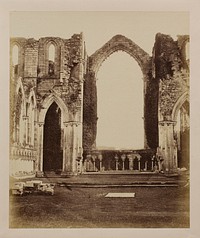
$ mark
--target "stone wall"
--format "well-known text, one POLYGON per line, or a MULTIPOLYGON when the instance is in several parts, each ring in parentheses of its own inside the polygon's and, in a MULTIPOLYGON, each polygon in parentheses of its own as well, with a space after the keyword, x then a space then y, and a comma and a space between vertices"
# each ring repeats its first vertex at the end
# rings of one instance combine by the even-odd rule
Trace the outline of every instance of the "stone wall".
POLYGON ((159 120, 167 120, 171 119, 172 110, 176 102, 181 95, 185 92, 189 90, 189 73, 188 66, 186 63, 184 52, 184 45, 179 43, 184 39, 189 41, 188 36, 182 37, 177 41, 175 41, 169 36, 158 33, 156 37, 154 48, 155 52, 154 65, 155 63, 155 77, 159 84, 159 120))
MULTIPOLYGON (((42 145, 43 141, 43 129, 45 121, 45 116, 49 107, 53 102, 57 103, 61 110, 62 117, 63 149, 63 156, 65 163, 63 170, 69 169, 73 172, 80 171, 79 164, 82 159, 83 149, 85 154, 96 148, 97 120, 97 97, 96 76, 100 66, 112 53, 120 50, 129 54, 139 65, 143 74, 144 92, 144 120, 145 148, 150 148, 154 150, 160 146, 166 159, 166 165, 170 170, 174 165, 174 120, 176 120, 176 112, 181 104, 180 100, 188 98, 189 90, 189 60, 186 56, 186 46, 189 40, 189 36, 179 36, 177 41, 173 40, 170 36, 158 33, 156 36, 152 57, 131 40, 121 35, 115 36, 92 55, 88 58, 87 56, 82 32, 81 34, 75 34, 69 39, 62 39, 58 37, 45 37, 38 40, 33 39, 17 38, 11 39, 11 59, 14 45, 18 46, 19 51, 18 56, 18 65, 13 65, 11 60, 10 107, 10 121, 11 147, 15 148, 11 154, 12 158, 17 159, 18 151, 22 151, 23 156, 27 155, 27 150, 34 150, 34 160, 31 154, 31 161, 34 161, 34 170, 42 172, 43 149, 42 145), (49 51, 50 44, 55 47, 55 57, 52 66, 54 70, 50 72, 49 51), (32 133, 34 143, 30 144, 28 134, 30 130, 30 123, 34 123, 32 133), (34 119, 29 113, 29 109, 31 104, 32 96, 34 99, 34 119), (16 141, 14 134, 18 129, 21 131, 20 140, 16 141), (15 128, 17 123, 20 128, 15 128)), ((31 170, 30 166, 32 162, 28 164, 28 169, 31 170)))
POLYGON ((97 132, 97 92, 95 76, 93 72, 87 71, 87 73, 85 77, 84 85, 84 89, 83 108, 84 108, 83 113, 83 145, 84 151, 90 151, 91 149, 95 149, 96 145, 95 144, 97 132))
POLYGON ((158 99, 159 93, 158 95, 159 86, 158 82, 151 74, 151 80, 147 82, 146 87, 146 93, 144 105, 145 129, 146 133, 146 137, 148 148, 155 149, 158 145, 158 99))
MULTIPOLYGON (((49 106, 55 101, 62 110, 62 121, 63 139, 62 143, 64 147, 63 152, 64 161, 69 166, 63 166, 63 170, 67 170, 70 172, 77 172, 76 159, 82 152, 82 112, 83 80, 84 66, 85 59, 83 38, 82 34, 75 34, 69 39, 62 39, 58 37, 45 37, 38 40, 21 38, 11 38, 11 71, 10 98, 11 102, 10 113, 11 128, 10 132, 11 138, 11 152, 10 156, 12 161, 17 161, 26 155, 25 161, 34 160, 34 163, 29 163, 28 170, 31 170, 30 166, 34 166, 33 170, 37 172, 42 172, 43 148, 43 128, 45 121, 45 116, 49 106), (55 56, 53 64, 54 71, 51 75, 49 72, 49 45, 55 46, 55 56), (12 59, 12 52, 15 45, 18 47, 18 60, 17 71, 13 70, 12 59), (35 102, 34 109, 28 110, 31 103, 31 95, 33 95, 35 102), (30 152, 31 159, 28 158, 27 150, 34 151, 34 159, 30 152), (30 139, 30 131, 34 137, 33 139, 30 139), (19 134, 20 139, 16 139, 16 133, 19 134), (28 114, 32 110, 36 113, 28 114), (20 155, 15 151, 20 151, 20 155)), ((20 165, 19 167, 21 172, 26 173, 20 165)), ((20 172, 13 170, 17 173, 20 172)), ((21 163, 22 167, 24 163, 21 163)))
POLYGON ((154 48, 154 60, 155 80, 159 83, 158 102, 158 115, 159 137, 159 147, 160 153, 164 160, 163 164, 165 171, 176 171, 178 162, 177 161, 177 140, 175 131, 175 127, 178 122, 177 113, 181 106, 189 97, 189 62, 186 58, 186 44, 189 40, 189 36, 179 36, 177 41, 173 40, 172 37, 158 33, 156 36, 154 48))
POLYGON ((25 78, 32 77, 36 78, 37 76, 38 58, 38 42, 36 40, 32 39, 28 39, 26 42, 25 48, 25 52, 24 63, 25 61, 24 70, 24 76, 25 78))

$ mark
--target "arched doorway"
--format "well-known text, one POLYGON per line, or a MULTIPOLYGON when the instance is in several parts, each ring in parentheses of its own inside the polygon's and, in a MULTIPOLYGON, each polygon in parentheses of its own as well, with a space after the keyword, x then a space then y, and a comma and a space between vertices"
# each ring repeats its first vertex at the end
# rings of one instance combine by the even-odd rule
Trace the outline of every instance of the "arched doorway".
POLYGON ((49 108, 46 114, 44 126, 44 132, 43 153, 43 171, 53 171, 57 172, 62 170, 63 158, 63 152, 61 140, 61 111, 57 104, 54 101, 49 108))
POLYGON ((186 99, 180 108, 177 113, 177 122, 175 128, 175 139, 177 143, 177 165, 179 168, 183 168, 184 167, 188 169, 189 167, 189 138, 190 133, 189 116, 189 103, 186 99))
POLYGON ((190 112, 189 95, 185 92, 179 99, 176 103, 173 109, 172 114, 172 120, 176 122, 175 126, 174 127, 174 139, 176 144, 177 152, 177 165, 175 165, 179 168, 183 168, 184 167, 188 169, 189 169, 189 159, 190 151, 189 153, 190 147, 189 149, 190 131, 190 127, 189 110, 190 112))

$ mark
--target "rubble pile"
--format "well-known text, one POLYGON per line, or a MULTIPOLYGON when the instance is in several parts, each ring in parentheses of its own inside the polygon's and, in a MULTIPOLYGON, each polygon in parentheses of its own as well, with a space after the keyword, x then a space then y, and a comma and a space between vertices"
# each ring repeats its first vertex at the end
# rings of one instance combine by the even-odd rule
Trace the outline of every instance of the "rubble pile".
POLYGON ((54 190, 55 184, 49 183, 43 183, 42 181, 36 180, 30 180, 32 181, 20 182, 15 182, 13 186, 11 187, 10 192, 13 195, 20 195, 20 196, 28 194, 41 194, 50 195, 54 195, 54 190))

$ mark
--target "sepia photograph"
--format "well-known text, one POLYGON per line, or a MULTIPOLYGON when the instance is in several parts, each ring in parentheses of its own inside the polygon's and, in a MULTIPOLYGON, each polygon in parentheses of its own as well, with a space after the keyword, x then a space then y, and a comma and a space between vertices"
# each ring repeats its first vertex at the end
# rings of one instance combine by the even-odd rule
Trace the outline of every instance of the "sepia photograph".
POLYGON ((189 24, 189 12, 102 12, 10 12, 10 119, 9 204, 9 228, 190 228, 190 222, 190 178, 190 150, 189 146, 190 122, 190 104, 189 87, 190 83, 189 24))
POLYGON ((88 0, 83 1, 77 0, 36 0, 31 2, 26 0, 1 0, 0 5, 0 73, 1 77, 0 96, 0 131, 1 135, 0 152, 1 161, 0 172, 0 237, 11 238, 57 237, 84 238, 97 237, 134 238, 198 238, 200 234, 199 221, 200 205, 199 201, 200 193, 199 159, 200 111, 199 81, 200 75, 199 61, 200 47, 199 15, 200 5, 198 0, 176 0, 150 0, 110 0, 106 1, 88 0))

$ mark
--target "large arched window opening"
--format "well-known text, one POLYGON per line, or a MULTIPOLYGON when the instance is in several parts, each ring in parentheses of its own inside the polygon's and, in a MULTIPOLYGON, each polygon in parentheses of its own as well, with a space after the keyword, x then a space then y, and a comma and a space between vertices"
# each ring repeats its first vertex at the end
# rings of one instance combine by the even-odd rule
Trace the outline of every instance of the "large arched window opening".
POLYGON ((61 140, 62 140, 61 135, 61 110, 55 102, 53 102, 49 108, 46 114, 44 126, 44 132, 43 153, 43 170, 46 171, 54 171, 54 172, 62 170, 62 166, 63 152, 61 140))
POLYGON ((125 52, 120 51, 110 56, 102 65, 97 75, 97 113, 98 117, 97 128, 97 136, 96 145, 98 149, 140 149, 144 148, 144 123, 143 119, 144 107, 143 83, 141 70, 136 61, 125 52))

